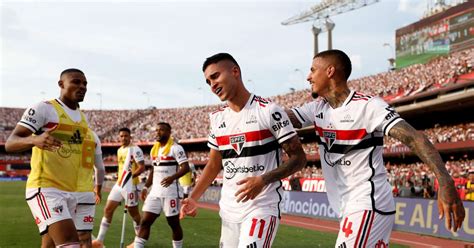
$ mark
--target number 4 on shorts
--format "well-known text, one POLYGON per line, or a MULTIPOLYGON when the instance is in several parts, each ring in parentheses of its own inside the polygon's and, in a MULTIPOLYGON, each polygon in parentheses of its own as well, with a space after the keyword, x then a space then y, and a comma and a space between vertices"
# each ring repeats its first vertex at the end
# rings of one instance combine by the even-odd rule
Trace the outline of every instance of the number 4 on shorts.
POLYGON ((352 222, 348 222, 348 218, 346 217, 344 221, 343 227, 342 228, 342 232, 344 232, 346 238, 350 236, 353 232, 351 228, 352 228, 352 222))

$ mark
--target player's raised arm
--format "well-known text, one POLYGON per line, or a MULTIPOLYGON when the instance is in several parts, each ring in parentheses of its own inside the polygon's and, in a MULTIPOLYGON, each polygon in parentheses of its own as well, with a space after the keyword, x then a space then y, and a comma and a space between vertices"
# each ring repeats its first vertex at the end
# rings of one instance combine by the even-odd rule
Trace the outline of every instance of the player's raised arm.
POLYGON ((465 211, 461 200, 456 190, 452 177, 450 176, 440 155, 433 145, 424 134, 418 131, 405 121, 401 121, 389 130, 389 135, 397 139, 407 146, 426 164, 431 168, 439 182, 438 205, 440 215, 439 218, 446 216, 446 222, 449 229, 456 231, 460 228, 465 217, 465 211))
POLYGON ((273 182, 280 180, 289 176, 294 173, 303 168, 306 163, 306 156, 302 148, 298 135, 296 135, 291 138, 285 141, 281 145, 282 147, 288 155, 289 159, 284 163, 279 166, 275 169, 264 174, 260 176, 254 177, 249 177, 242 180, 236 184, 240 185, 246 184, 242 187, 236 192, 237 202, 245 202, 249 200, 253 200, 262 190, 265 186, 273 182))
POLYGON ((210 149, 210 153, 208 162, 205 167, 201 176, 190 196, 182 201, 182 205, 180 214, 180 218, 184 218, 185 215, 195 216, 197 212, 197 201, 206 190, 209 187, 220 171, 222 167, 222 156, 219 151, 214 149, 210 149))

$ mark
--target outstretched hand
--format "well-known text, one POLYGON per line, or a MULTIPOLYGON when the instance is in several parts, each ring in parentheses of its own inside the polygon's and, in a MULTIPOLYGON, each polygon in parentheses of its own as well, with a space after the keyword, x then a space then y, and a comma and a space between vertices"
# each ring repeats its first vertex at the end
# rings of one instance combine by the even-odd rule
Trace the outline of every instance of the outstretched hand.
POLYGON ((253 177, 248 177, 244 179, 237 182, 237 185, 241 185, 241 186, 235 194, 237 198, 237 202, 247 202, 248 200, 252 200, 261 192, 265 185, 265 184, 262 177, 260 176, 257 176, 253 177))

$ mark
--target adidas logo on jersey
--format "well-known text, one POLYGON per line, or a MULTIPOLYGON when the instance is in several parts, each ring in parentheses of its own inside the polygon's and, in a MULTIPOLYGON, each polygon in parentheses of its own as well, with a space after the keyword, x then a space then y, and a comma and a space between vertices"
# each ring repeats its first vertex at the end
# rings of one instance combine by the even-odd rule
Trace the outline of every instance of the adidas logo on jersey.
POLYGON ((225 122, 221 122, 223 123, 218 127, 219 129, 224 128, 226 128, 226 126, 225 122))
POLYGON ((76 132, 71 137, 69 141, 69 144, 82 144, 82 138, 80 133, 79 130, 76 130, 76 132))
POLYGON ((323 114, 321 111, 317 116, 316 114, 316 118, 324 119, 323 118, 323 114))

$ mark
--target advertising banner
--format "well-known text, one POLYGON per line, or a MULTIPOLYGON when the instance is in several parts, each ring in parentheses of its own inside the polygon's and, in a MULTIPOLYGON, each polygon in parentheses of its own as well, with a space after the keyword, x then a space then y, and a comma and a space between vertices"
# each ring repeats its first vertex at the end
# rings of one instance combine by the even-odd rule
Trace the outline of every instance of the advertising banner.
MULTIPOLYGON (((436 201, 419 198, 400 198, 395 198, 396 209, 394 230, 404 231, 447 238, 467 241, 471 242, 474 241, 474 202, 464 201, 466 216, 461 229, 456 232, 449 231, 445 224, 445 220, 439 220, 438 215, 439 215, 436 201)), ((315 218, 333 219, 337 221, 335 213, 329 204, 325 193, 311 192, 284 191, 283 197, 280 208, 284 214, 304 216, 315 218)), ((220 197, 220 187, 210 187, 201 198, 200 201, 218 204, 220 197)))

